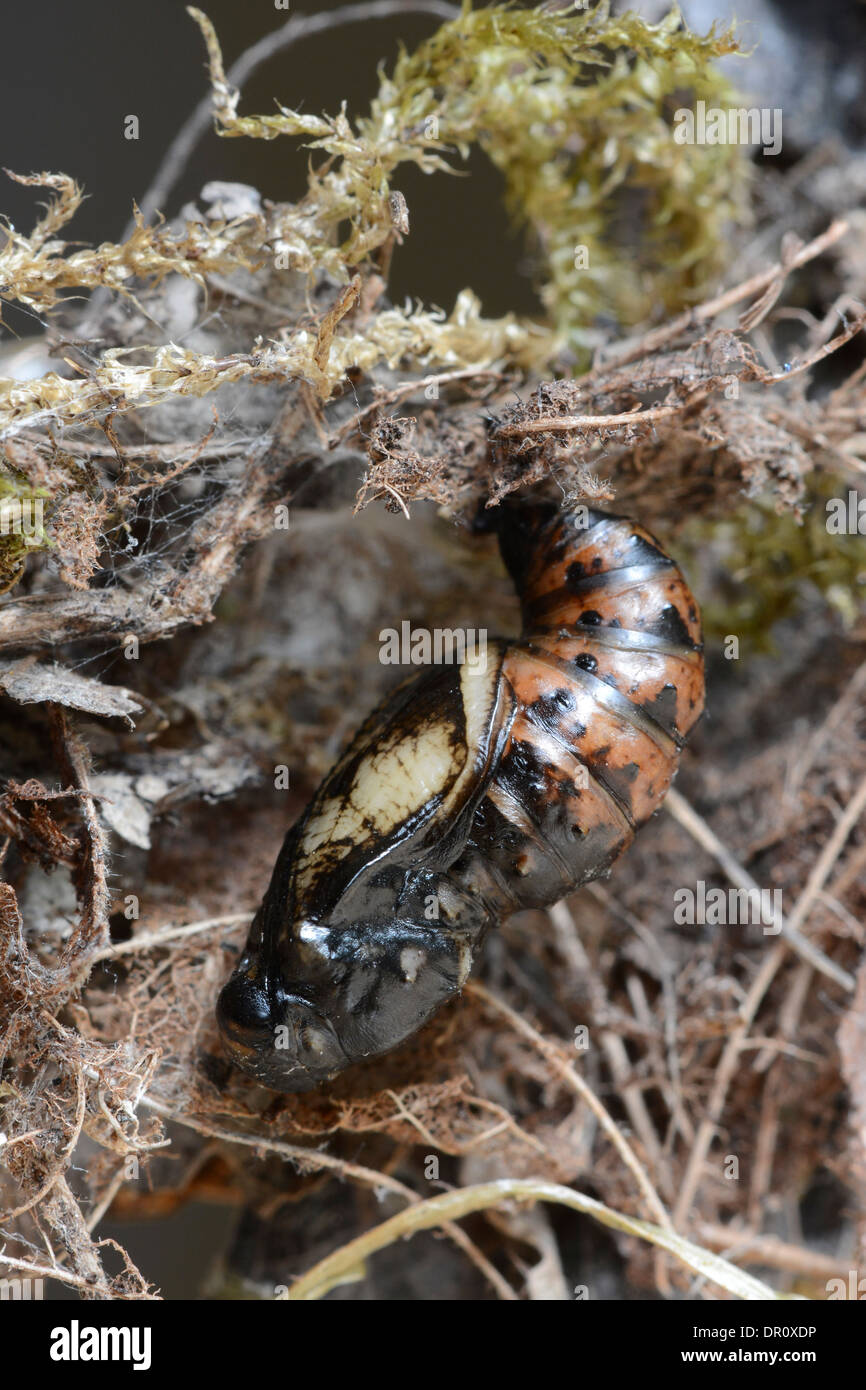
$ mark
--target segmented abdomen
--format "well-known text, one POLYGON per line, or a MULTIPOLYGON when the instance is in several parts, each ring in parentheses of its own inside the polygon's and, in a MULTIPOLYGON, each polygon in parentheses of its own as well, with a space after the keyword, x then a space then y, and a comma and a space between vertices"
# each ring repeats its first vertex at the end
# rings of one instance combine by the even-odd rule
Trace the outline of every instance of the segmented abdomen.
POLYGON ((499 540, 522 601, 524 631, 519 641, 506 645, 500 674, 517 699, 514 719, 497 770, 477 813, 457 878, 507 909, 553 903, 582 883, 603 874, 660 805, 674 775, 683 741, 703 710, 704 682, 700 621, 697 606, 678 568, 644 529, 629 520, 593 512, 557 513, 523 507, 504 519, 499 540))

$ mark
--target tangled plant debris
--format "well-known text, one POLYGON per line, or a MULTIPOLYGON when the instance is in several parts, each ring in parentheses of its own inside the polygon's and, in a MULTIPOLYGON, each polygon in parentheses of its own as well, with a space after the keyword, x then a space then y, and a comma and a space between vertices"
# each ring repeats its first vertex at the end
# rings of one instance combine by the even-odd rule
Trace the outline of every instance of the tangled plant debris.
MULTIPOLYGON (((154 1298, 150 1275, 98 1232, 105 1214, 159 1213, 196 1195, 272 1212, 272 1233, 250 1262, 239 1239, 212 1290, 348 1297, 361 1260, 404 1234, 438 1224, 450 1243, 425 1246, 419 1263, 464 1297, 569 1297, 610 1254, 573 1247, 563 1202, 617 1230, 617 1287, 693 1296, 821 1296, 863 1249, 863 906, 866 899, 863 555, 857 534, 835 538, 822 522, 827 497, 863 488, 866 208, 846 199, 864 162, 819 172, 805 213, 796 168, 753 183, 741 148, 680 145, 670 137, 675 105, 733 100, 712 61, 736 49, 731 34, 691 35, 674 12, 660 24, 596 9, 463 9, 385 73, 368 116, 240 115, 211 22, 191 10, 206 40, 217 132, 227 137, 300 140, 311 149, 308 191, 297 204, 266 203, 255 189, 211 184, 177 222, 138 217, 126 241, 76 249, 66 238, 82 193, 64 174, 12 175, 51 197, 29 237, 7 226, 0 250, 0 299, 46 315, 43 372, 21 372, 8 350, 0 394, 0 675, 2 745, 0 940, 4 1272, 57 1278, 86 1297, 154 1298), (211 1015, 286 828, 345 736, 384 687, 374 636, 392 616, 395 582, 419 619, 478 625, 478 593, 490 595, 483 620, 507 630, 513 609, 489 539, 467 534, 480 512, 528 485, 626 511, 667 536, 696 579, 709 618, 711 711, 670 806, 615 875, 549 912, 517 916, 488 950, 483 977, 405 1049, 313 1096, 273 1097, 229 1070, 211 1015), (456 286, 451 311, 388 301, 388 266, 412 227, 398 172, 407 163, 444 180, 476 142, 502 173, 508 206, 534 248, 546 317, 488 319, 472 290, 456 286), (786 895, 786 933, 672 926, 673 887, 699 881, 772 884, 786 895), (802 1211, 831 1182, 837 1199, 816 1242, 802 1236, 802 1211), (468 1234, 459 1219, 494 1205, 498 1213, 468 1234), (725 661, 720 638, 740 639, 744 661, 725 661), (758 654, 774 623, 775 658, 758 654), (580 1026, 599 1044, 575 1050, 580 1026)), ((390 1287, 374 1260, 366 1274, 382 1297, 390 1287)))

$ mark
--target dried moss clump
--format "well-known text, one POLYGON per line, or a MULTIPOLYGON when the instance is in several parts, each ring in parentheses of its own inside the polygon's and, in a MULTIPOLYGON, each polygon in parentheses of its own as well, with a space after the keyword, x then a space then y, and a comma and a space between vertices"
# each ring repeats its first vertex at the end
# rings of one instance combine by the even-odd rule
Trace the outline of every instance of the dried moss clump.
POLYGON ((529 226, 542 257, 542 295, 551 315, 546 327, 515 319, 483 320, 476 297, 466 291, 447 320, 420 307, 350 316, 359 294, 338 303, 321 323, 286 330, 276 341, 217 357, 167 344, 137 344, 134 363, 125 348, 108 348, 73 379, 52 372, 28 382, 0 381, 0 436, 46 420, 88 419, 108 402, 118 411, 162 402, 175 395, 200 396, 237 381, 301 380, 327 401, 352 367, 484 368, 500 362, 543 371, 567 341, 578 347, 592 341, 596 316, 634 324, 659 305, 671 308, 692 300, 718 266, 724 228, 740 205, 747 162, 735 146, 682 146, 671 138, 672 98, 724 99, 729 89, 712 70, 711 59, 737 50, 730 34, 698 37, 682 27, 677 10, 656 26, 631 15, 612 18, 605 3, 590 12, 466 8, 412 55, 402 53, 365 118, 314 116, 281 108, 276 116, 237 116, 238 94, 228 85, 214 28, 199 10, 190 10, 207 39, 217 131, 228 137, 299 137, 327 158, 310 167, 308 192, 299 203, 225 221, 187 223, 182 229, 137 225, 127 242, 71 251, 59 234, 80 205, 81 192, 68 177, 42 173, 18 180, 58 192, 28 238, 8 227, 0 256, 0 297, 48 313, 68 291, 104 287, 133 297, 137 284, 157 284, 171 272, 204 284, 208 275, 261 270, 329 276, 347 286, 376 274, 382 253, 409 229, 405 205, 393 183, 394 172, 408 162, 429 173, 450 169, 446 155, 477 142, 503 172, 511 212, 529 226), (626 216, 639 232, 626 243, 617 231, 626 216), (589 257, 576 265, 578 245, 589 257))
MULTIPOLYGON (((684 146, 671 139, 674 108, 702 98, 709 105, 730 102, 734 93, 714 68, 711 60, 739 50, 730 32, 698 36, 684 27, 677 6, 656 26, 631 13, 611 18, 607 2, 593 9, 511 10, 495 7, 474 11, 466 4, 460 19, 444 26, 412 55, 403 54, 360 129, 370 144, 382 149, 387 131, 436 131, 441 142, 457 146, 463 156, 476 141, 504 176, 508 206, 517 223, 528 225, 541 257, 540 292, 554 325, 576 346, 593 343, 591 328, 599 313, 625 326, 639 322, 661 305, 670 311, 695 298, 719 269, 725 227, 742 209, 747 163, 737 146, 684 146)), ((414 141, 405 138, 400 158, 418 158, 414 141)), ((393 137, 388 145, 390 161, 398 155, 393 137)))
POLYGON ((207 37, 220 134, 270 139, 282 134, 311 136, 310 145, 338 158, 337 166, 312 176, 308 201, 325 236, 314 257, 333 272, 346 274, 386 240, 392 226, 391 177, 401 164, 412 163, 429 173, 450 167, 443 157, 455 146, 464 158, 477 142, 504 176, 508 206, 517 221, 530 227, 541 256, 541 294, 554 326, 576 345, 593 340, 587 332, 600 312, 626 325, 638 322, 660 303, 669 310, 695 297, 719 268, 724 228, 742 210, 746 163, 736 145, 683 146, 672 139, 671 117, 687 96, 712 104, 731 100, 733 92, 712 66, 712 59, 739 51, 730 31, 701 37, 684 28, 677 7, 656 26, 632 14, 612 18, 606 1, 593 9, 511 9, 500 5, 473 11, 470 4, 411 55, 403 51, 390 78, 384 74, 369 116, 352 127, 345 116, 316 118, 283 109, 279 116, 236 116, 237 94, 228 89, 213 28, 201 13, 191 9, 207 37), (348 218, 350 233, 333 251, 330 234, 348 218), (627 239, 620 230, 627 215, 631 227, 627 239))

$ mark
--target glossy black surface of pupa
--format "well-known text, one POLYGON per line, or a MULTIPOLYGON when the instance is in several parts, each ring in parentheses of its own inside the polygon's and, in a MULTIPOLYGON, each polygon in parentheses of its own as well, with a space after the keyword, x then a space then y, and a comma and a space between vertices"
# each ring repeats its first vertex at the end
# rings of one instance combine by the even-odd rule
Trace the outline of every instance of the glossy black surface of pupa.
POLYGON ((545 503, 502 507, 499 542, 523 604, 523 632, 520 639, 489 642, 482 661, 425 670, 405 683, 369 717, 286 839, 238 968, 220 995, 217 1012, 223 1041, 234 1062, 273 1090, 306 1091, 352 1064, 396 1048, 463 987, 484 936, 502 917, 519 908, 548 905, 606 871, 660 804, 677 767, 682 741, 703 710, 703 664, 698 609, 678 569, 650 535, 630 521, 583 509, 559 513, 545 503))

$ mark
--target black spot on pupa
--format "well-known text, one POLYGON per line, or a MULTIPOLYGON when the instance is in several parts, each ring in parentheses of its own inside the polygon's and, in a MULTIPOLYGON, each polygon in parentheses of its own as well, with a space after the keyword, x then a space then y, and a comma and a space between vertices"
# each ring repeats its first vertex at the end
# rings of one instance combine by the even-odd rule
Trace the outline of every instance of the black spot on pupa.
POLYGON ((532 743, 524 740, 516 740, 512 744, 509 754, 503 761, 499 774, 502 784, 513 794, 522 800, 528 796, 540 798, 544 796, 547 780, 547 766, 532 743))
POLYGON ((586 577, 586 572, 585 567, 580 561, 574 561, 569 566, 566 572, 565 579, 565 588, 572 591, 575 586, 579 586, 579 582, 586 577))
POLYGON ((662 611, 656 621, 647 628, 649 632, 660 637, 664 640, 693 649, 694 644, 678 610, 673 605, 668 605, 662 611))
POLYGON ((674 684, 668 683, 653 700, 645 702, 641 707, 652 719, 670 734, 677 734, 676 716, 677 692, 674 684))
POLYGON ((588 672, 593 673, 597 670, 598 664, 597 658, 589 653, 583 653, 574 658, 573 664, 580 669, 588 672))
POLYGON ((541 696, 527 707, 528 712, 543 725, 559 725, 561 714, 574 706, 574 696, 567 689, 559 688, 552 693, 541 696))
POLYGON ((589 626, 597 626, 602 623, 602 619, 601 615, 598 611, 589 609, 584 611, 580 616, 578 620, 578 625, 589 626))

